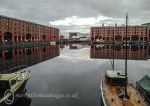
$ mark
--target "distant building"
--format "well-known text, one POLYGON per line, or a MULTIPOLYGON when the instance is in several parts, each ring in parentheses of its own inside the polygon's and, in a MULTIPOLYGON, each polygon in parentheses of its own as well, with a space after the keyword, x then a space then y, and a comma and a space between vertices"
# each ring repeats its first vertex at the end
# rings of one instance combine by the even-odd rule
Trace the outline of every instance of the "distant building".
MULTIPOLYGON (((126 37, 126 27, 124 26, 116 26, 118 25, 112 26, 104 26, 104 25, 100 27, 91 27, 90 31, 91 39, 93 42, 100 41, 125 41, 126 37)), ((150 40, 149 39, 149 31, 147 26, 143 25, 139 26, 128 26, 128 35, 127 39, 131 41, 142 41, 142 42, 150 40)))
POLYGON ((61 35, 60 37, 60 41, 64 41, 65 40, 65 36, 61 35))
POLYGON ((90 40, 90 36, 91 35, 82 33, 76 32, 70 32, 69 35, 69 40, 74 41, 86 41, 90 40))

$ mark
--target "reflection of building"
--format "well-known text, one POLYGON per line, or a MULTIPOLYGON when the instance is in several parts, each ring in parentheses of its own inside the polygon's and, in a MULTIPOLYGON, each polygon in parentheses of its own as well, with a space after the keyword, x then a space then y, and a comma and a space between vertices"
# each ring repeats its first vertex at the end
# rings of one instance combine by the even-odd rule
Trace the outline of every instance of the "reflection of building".
MULTIPOLYGON (((126 37, 125 38, 126 34, 126 30, 125 26, 104 26, 100 27, 91 27, 91 32, 90 30, 91 34, 90 33, 91 37, 91 40, 95 42, 98 41, 102 40, 107 41, 125 41, 126 37)), ((143 25, 141 26, 128 26, 128 37, 127 39, 131 41, 148 41, 149 39, 149 34, 148 27, 143 25)))
POLYGON ((46 26, 34 23, 22 20, 19 20, 15 18, 11 18, 3 16, 0 16, 0 43, 9 42, 13 43, 13 42, 30 41, 57 41, 59 38, 59 29, 50 27, 48 26, 46 26))
MULTIPOLYGON (((92 45, 91 48, 90 53, 90 57, 92 58, 107 59, 113 58, 118 59, 125 59, 125 52, 126 54, 125 46, 115 46, 113 49, 113 46, 106 45, 104 46, 92 45)), ((148 58, 148 47, 142 46, 129 46, 128 49, 128 59, 137 60, 147 60, 148 58)))
POLYGON ((26 65, 30 66, 41 62, 55 57, 58 56, 59 56, 60 52, 59 51, 59 46, 54 46, 50 45, 52 46, 43 46, 39 47, 27 48, 16 49, 4 50, 1 51, 1 55, 0 60, 1 58, 0 65, 0 70, 2 71, 8 68, 15 67, 21 65, 26 65))

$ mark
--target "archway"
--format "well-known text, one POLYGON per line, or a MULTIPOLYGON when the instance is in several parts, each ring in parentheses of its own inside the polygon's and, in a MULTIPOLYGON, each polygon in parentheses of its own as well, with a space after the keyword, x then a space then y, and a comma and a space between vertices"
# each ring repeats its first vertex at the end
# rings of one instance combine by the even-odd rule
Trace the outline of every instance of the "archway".
POLYGON ((32 53, 31 49, 29 47, 26 51, 26 55, 31 55, 32 53))
POLYGON ((99 40, 99 36, 97 36, 99 35, 95 36, 95 41, 99 40))
POLYGON ((43 47, 43 52, 46 52, 46 47, 43 47))
POLYGON ((137 35, 132 35, 131 38, 132 41, 139 41, 139 36, 137 35))
POLYGON ((120 35, 116 35, 115 38, 116 41, 121 41, 122 40, 122 36, 120 35))
POLYGON ((4 51, 5 59, 10 60, 8 59, 12 59, 13 53, 13 51, 11 50, 6 50, 4 51))
POLYGON ((14 41, 17 42, 17 36, 14 36, 14 41))
POLYGON ((96 37, 95 35, 95 41, 98 41, 102 39, 102 36, 97 35, 96 37))
POLYGON ((95 50, 99 50, 99 51, 103 49, 104 45, 102 44, 99 44, 95 45, 95 50))
POLYGON ((26 34, 26 39, 27 41, 31 41, 31 34, 27 33, 29 34, 26 34))
POLYGON ((18 41, 21 41, 21 36, 18 36, 18 41))
POLYGON ((4 33, 4 41, 7 43, 11 43, 12 41, 12 33, 11 32, 8 32, 4 33))
POLYGON ((42 35, 43 42, 44 41, 46 40, 46 36, 44 35, 42 35))

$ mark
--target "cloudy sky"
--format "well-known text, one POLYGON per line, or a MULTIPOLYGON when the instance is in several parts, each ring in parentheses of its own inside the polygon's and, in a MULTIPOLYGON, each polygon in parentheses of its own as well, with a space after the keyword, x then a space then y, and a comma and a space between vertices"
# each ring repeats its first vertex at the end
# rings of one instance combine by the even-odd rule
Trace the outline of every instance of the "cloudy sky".
POLYGON ((68 32, 75 31, 87 33, 89 33, 89 28, 92 26, 101 26, 103 22, 107 25, 114 25, 114 23, 119 23, 117 24, 121 25, 125 23, 125 13, 128 12, 129 16, 129 23, 131 24, 135 24, 137 25, 143 23, 150 22, 150 8, 149 3, 150 5, 150 0, 0 0, 0 15, 3 15, 11 17, 15 17, 17 18, 35 22, 38 23, 55 27, 60 28, 61 33, 64 35, 68 35, 68 32))

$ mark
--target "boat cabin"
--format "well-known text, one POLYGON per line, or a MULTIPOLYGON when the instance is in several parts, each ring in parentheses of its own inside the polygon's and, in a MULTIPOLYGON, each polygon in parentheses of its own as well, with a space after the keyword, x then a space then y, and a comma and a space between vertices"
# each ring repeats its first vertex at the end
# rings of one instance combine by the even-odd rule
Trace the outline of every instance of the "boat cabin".
POLYGON ((106 79, 106 83, 110 85, 117 86, 124 86, 126 81, 125 76, 126 75, 122 74, 122 71, 108 70, 107 70, 105 74, 106 79))

